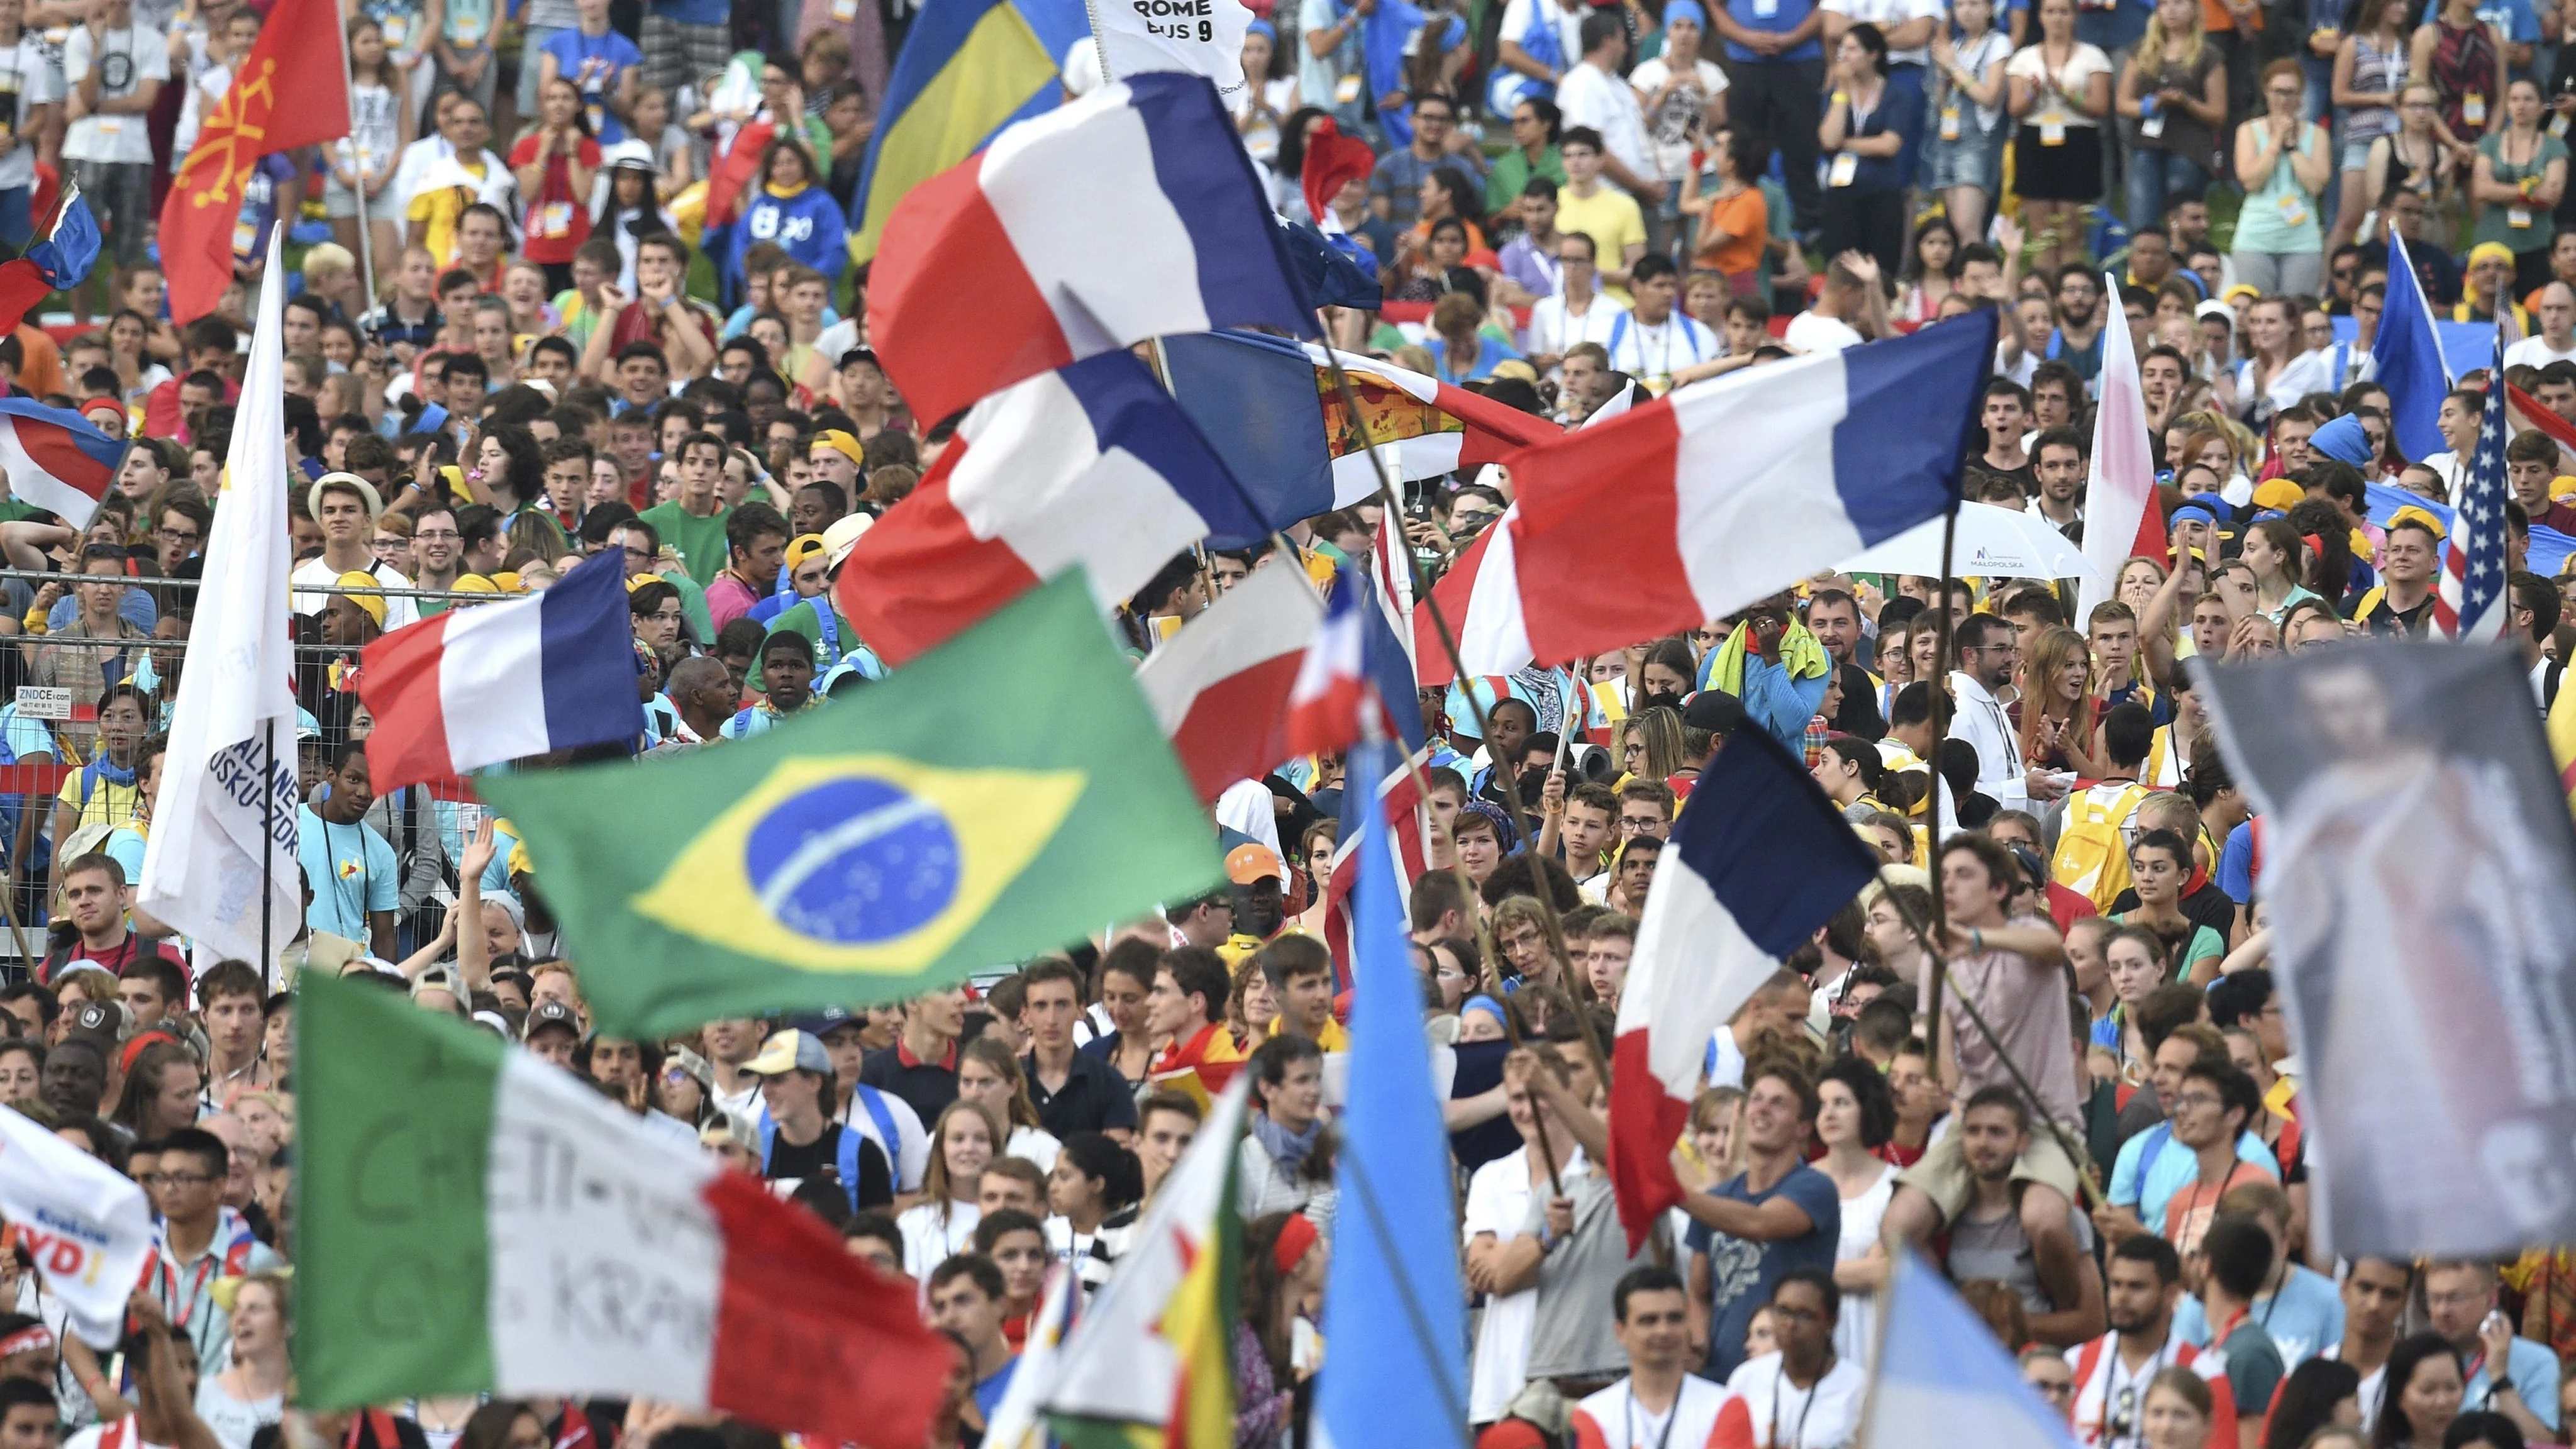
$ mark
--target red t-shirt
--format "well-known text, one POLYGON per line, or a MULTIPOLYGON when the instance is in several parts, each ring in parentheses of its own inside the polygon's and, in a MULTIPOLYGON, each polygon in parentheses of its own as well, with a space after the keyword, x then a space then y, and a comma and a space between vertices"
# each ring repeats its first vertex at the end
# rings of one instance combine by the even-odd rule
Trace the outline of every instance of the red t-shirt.
MULTIPOLYGON (((568 263, 591 229, 588 198, 574 196, 569 177, 572 156, 558 151, 548 158, 537 195, 529 200, 523 220, 524 242, 522 254, 526 260, 543 263, 568 263)), ((542 137, 536 133, 522 138, 510 153, 509 164, 515 169, 535 163, 542 137)), ((601 149, 594 138, 580 137, 576 151, 584 168, 596 170, 601 160, 601 149)))

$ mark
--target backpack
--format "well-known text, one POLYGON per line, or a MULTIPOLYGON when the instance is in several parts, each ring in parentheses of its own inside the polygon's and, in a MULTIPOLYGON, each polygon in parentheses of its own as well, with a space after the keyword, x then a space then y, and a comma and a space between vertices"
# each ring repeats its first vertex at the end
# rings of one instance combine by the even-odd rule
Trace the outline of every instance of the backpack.
MULTIPOLYGON (((888 1163, 890 1179, 900 1188, 900 1138, 898 1128, 878 1089, 862 1084, 856 1088, 855 1099, 865 1109, 880 1135, 879 1146, 888 1163)), ((838 1141, 837 1165, 840 1181, 853 1213, 860 1211, 860 1146, 870 1139, 853 1127, 845 1126, 838 1141)), ((763 1173, 768 1171, 775 1145, 776 1125, 764 1109, 759 1125, 763 1173)))
POLYGON ((2052 881, 2087 896, 2098 909, 2105 910, 2131 882, 2123 826, 2150 792, 2134 781, 2109 781, 2093 786, 2070 798, 2051 870, 2052 881))

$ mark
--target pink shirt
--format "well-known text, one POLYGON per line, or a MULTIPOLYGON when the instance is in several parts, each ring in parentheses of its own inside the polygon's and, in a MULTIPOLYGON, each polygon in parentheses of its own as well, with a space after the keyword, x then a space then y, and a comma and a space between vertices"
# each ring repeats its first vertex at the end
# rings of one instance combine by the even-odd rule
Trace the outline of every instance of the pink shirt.
POLYGON ((705 592, 706 600, 713 626, 719 630, 732 620, 746 615, 757 601, 757 597, 749 586, 729 573, 723 573, 709 584, 705 592))

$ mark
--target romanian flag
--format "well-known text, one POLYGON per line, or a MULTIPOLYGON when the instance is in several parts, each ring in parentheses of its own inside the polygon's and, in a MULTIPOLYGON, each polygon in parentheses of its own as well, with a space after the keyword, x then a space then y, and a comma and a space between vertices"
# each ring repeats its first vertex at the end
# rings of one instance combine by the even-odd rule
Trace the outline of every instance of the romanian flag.
POLYGON ((1064 99, 1060 74, 1072 46, 1091 43, 1089 24, 1081 0, 928 0, 912 24, 894 67, 850 212, 850 255, 858 264, 872 261, 896 203, 913 187, 980 151, 1005 125, 1054 109, 1064 99))
POLYGON ((893 1002, 1081 938, 1105 920, 1135 919, 1162 902, 1193 898, 1223 878, 1206 815, 1123 656, 1104 628, 1081 569, 1071 568, 852 698, 814 703, 754 738, 671 760, 531 771, 476 779, 477 792, 520 827, 544 895, 575 959, 618 963, 585 984, 600 1029, 622 1036, 662 1035, 719 1017, 893 1002), (1006 677, 1042 708, 960 710, 1006 677))
POLYGON ((1249 1079, 1240 1079, 1212 1105, 1205 1124, 1153 1199, 1115 1276, 1085 1310, 1057 1355, 1056 1380, 1042 1398, 1049 1429, 1071 1449, 1232 1449, 1234 1442, 1233 1326, 1239 1319, 1243 1222, 1236 1209, 1235 1165, 1249 1079))
POLYGON ((339 8, 329 0, 277 0, 249 53, 174 179, 161 212, 159 237, 173 320, 183 324, 212 312, 232 274, 235 230, 241 219, 246 182, 262 156, 348 136, 351 130, 347 61, 339 8))
POLYGON ((2572 811, 2576 811, 2576 688, 2562 687, 2547 718, 2546 731, 2562 788, 2566 793, 2572 811))

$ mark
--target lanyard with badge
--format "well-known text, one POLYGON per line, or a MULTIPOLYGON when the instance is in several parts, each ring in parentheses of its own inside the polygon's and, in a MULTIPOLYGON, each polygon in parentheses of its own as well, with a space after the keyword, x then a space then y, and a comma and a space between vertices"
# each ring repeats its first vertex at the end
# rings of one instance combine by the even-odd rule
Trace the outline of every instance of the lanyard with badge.
POLYGON ((1806 1391, 1806 1397, 1790 1440, 1783 1442, 1778 1435, 1780 1408, 1785 1382, 1785 1358, 1776 1369, 1766 1439, 1767 1449, 1803 1449, 1805 1425, 1821 1392, 1826 1377, 1834 1368, 1835 1357, 1829 1350, 1823 1371, 1806 1391))
MULTIPOLYGON (((1627 1431, 1626 1437, 1628 1449, 1642 1449, 1646 1436, 1639 1432, 1633 1416, 1645 1413, 1645 1428, 1651 1432, 1654 1418, 1637 1403, 1633 1377, 1630 1382, 1628 1395, 1623 1407, 1623 1426, 1627 1431)), ((1656 1441, 1656 1449, 1668 1449, 1673 1431, 1678 1422, 1683 1393, 1677 1389, 1672 1405, 1667 1413, 1661 1434, 1656 1441)), ((1683 1387, 1687 1386, 1686 1378, 1683 1387)))

